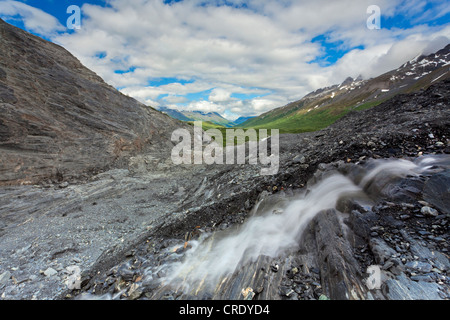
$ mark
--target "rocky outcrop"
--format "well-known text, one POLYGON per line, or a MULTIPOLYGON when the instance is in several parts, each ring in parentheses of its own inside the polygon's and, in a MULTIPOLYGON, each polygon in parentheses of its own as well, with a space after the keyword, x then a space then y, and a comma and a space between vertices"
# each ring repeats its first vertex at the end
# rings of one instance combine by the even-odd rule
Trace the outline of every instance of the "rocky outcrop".
POLYGON ((181 126, 179 122, 122 94, 107 84, 93 72, 84 67, 76 58, 63 48, 25 32, 0 20, 0 185, 29 184, 45 181, 59 182, 87 176, 115 167, 126 167, 128 157, 138 154, 153 154, 157 158, 167 158, 173 145, 170 141, 172 131, 181 126))

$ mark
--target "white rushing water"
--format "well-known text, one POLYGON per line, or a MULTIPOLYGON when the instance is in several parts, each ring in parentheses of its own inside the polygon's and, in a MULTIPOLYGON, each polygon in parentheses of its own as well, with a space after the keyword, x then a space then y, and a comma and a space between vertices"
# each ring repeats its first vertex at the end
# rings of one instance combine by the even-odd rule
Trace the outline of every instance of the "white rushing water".
POLYGON ((321 211, 335 207, 339 199, 346 197, 359 197, 364 195, 364 189, 380 176, 385 180, 412 175, 417 175, 426 170, 431 169, 437 158, 429 157, 423 157, 414 162, 406 160, 377 160, 370 162, 356 183, 337 171, 319 181, 312 186, 308 186, 307 192, 297 196, 277 210, 275 215, 273 208, 262 210, 255 207, 254 214, 242 225, 237 229, 232 231, 226 230, 205 236, 197 241, 191 242, 192 248, 186 252, 184 260, 164 266, 169 276, 162 281, 179 290, 188 291, 194 290, 199 287, 210 285, 213 289, 226 276, 231 274, 241 266, 256 260, 259 256, 263 255, 275 258, 287 251, 298 248, 303 230, 314 217, 321 211))

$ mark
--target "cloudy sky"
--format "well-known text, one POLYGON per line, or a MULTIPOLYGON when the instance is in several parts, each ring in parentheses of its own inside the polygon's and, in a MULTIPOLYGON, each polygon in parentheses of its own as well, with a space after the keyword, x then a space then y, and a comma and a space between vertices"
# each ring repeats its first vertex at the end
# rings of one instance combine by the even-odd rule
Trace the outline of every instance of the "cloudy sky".
POLYGON ((124 93, 154 107, 164 106, 184 110, 216 111, 230 119, 240 116, 257 115, 301 98, 307 93, 322 87, 342 82, 347 76, 369 78, 395 68, 421 53, 430 53, 443 47, 450 42, 450 6, 446 0, 427 1, 417 0, 308 0, 133 0, 0 0, 0 17, 10 23, 63 46, 106 81, 124 93), (73 4, 81 9, 80 29, 69 29, 75 11, 66 10, 73 4), (380 29, 367 27, 375 22, 371 5, 376 5, 380 10, 380 29))

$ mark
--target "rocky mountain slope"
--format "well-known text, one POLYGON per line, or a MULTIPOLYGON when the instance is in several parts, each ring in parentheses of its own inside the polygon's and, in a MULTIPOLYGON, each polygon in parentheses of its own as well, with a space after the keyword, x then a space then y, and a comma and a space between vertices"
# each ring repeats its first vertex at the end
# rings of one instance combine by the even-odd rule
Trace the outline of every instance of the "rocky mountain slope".
POLYGON ((243 117, 239 117, 239 118, 233 121, 233 124, 234 122, 235 126, 237 126, 251 119, 256 118, 253 116, 245 117, 244 115, 243 117))
POLYGON ((197 121, 210 122, 214 124, 226 127, 233 127, 236 123, 225 118, 216 112, 191 111, 183 111, 172 109, 165 107, 160 107, 159 110, 164 113, 176 119, 183 121, 189 121, 187 122, 197 121))
POLYGON ((145 153, 153 154, 155 158, 168 157, 171 149, 170 136, 172 131, 183 126, 181 123, 120 93, 106 83, 94 73, 83 66, 79 61, 63 48, 25 32, 0 20, 0 185, 19 184, 30 184, 45 181, 61 182, 68 179, 81 178, 109 168, 127 166, 129 156, 145 153))
POLYGON ((300 100, 270 111, 240 125, 249 128, 277 128, 284 132, 301 132, 312 131, 324 128, 352 110, 363 110, 374 106, 393 97, 398 94, 413 92, 421 88, 425 88, 434 83, 450 77, 450 45, 429 56, 418 56, 412 60, 407 62, 398 68, 374 78, 367 80, 347 78, 343 83, 314 91, 300 100))

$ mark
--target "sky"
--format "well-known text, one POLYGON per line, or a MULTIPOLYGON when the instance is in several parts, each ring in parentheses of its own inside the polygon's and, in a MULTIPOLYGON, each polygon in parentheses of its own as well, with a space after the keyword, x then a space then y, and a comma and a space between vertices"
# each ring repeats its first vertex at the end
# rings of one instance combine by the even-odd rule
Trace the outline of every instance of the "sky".
POLYGON ((123 93, 155 108, 166 107, 182 110, 216 112, 231 120, 241 116, 255 116, 297 100, 316 89, 340 83, 350 76, 367 79, 396 68, 418 55, 435 52, 450 42, 450 4, 445 0, 426 1, 418 0, 308 0, 64 0, 0 0, 0 18, 12 24, 64 47, 85 65, 123 93), (77 11, 67 10, 71 5, 80 8, 79 29, 73 28, 77 11))

